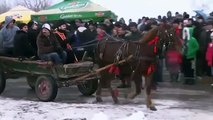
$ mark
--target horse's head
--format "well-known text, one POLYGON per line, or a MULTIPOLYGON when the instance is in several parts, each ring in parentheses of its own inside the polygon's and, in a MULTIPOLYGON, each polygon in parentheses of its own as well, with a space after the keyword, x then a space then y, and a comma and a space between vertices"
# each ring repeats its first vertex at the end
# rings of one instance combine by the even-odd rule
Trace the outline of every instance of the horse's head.
POLYGON ((157 37, 158 37, 157 44, 157 48, 158 52, 162 52, 160 51, 162 50, 164 46, 168 49, 171 48, 179 49, 180 48, 179 45, 180 45, 179 42, 180 41, 179 38, 176 33, 175 29, 172 25, 165 23, 163 24, 162 24, 154 28, 144 35, 144 37, 139 41, 143 44, 144 43, 149 43, 147 42, 151 41, 157 37))
POLYGON ((166 24, 162 24, 157 28, 158 30, 157 35, 159 38, 159 42, 158 40, 157 47, 160 49, 162 49, 163 45, 164 46, 168 49, 172 48, 179 49, 179 47, 180 43, 179 45, 180 40, 176 33, 175 29, 172 25, 168 24, 164 23, 166 24))

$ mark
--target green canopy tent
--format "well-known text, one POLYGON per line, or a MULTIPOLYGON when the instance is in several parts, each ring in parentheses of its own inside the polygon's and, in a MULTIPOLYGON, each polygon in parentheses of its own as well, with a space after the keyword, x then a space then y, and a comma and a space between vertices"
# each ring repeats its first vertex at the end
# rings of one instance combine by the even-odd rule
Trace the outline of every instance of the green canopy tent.
POLYGON ((94 3, 89 0, 64 0, 64 1, 49 7, 45 10, 42 10, 32 15, 31 16, 32 19, 38 21, 42 22, 49 21, 53 21, 63 19, 73 20, 77 19, 81 19, 84 21, 91 21, 89 20, 98 21, 103 21, 105 17, 106 18, 110 18, 114 20, 118 19, 117 18, 117 16, 111 11, 99 5, 94 3))

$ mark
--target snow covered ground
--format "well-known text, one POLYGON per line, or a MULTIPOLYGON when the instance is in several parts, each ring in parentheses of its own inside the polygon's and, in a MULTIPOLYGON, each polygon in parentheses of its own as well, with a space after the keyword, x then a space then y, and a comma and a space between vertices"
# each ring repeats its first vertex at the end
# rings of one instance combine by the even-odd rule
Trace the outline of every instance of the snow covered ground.
POLYGON ((184 103, 182 102, 170 100, 155 100, 156 105, 158 109, 156 112, 146 109, 145 105, 141 103, 134 103, 118 105, 113 105, 112 103, 94 104, 90 101, 95 100, 92 98, 88 98, 88 103, 73 104, 69 103, 47 102, 28 101, 24 100, 15 100, 8 98, 0 97, 0 120, 200 120, 205 118, 205 120, 213 120, 213 113, 206 111, 202 110, 198 110, 187 108, 183 108, 180 106, 184 106, 184 103))

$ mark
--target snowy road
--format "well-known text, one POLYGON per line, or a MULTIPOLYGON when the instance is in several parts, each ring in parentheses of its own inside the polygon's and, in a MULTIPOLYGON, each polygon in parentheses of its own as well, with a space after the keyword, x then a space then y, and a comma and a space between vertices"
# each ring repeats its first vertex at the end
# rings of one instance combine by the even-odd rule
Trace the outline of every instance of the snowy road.
POLYGON ((37 102, 22 100, 14 100, 10 99, 0 98, 0 119, 3 120, 200 120, 204 118, 207 120, 212 120, 213 115, 212 112, 202 110, 188 109, 178 108, 184 104, 176 101, 168 100, 163 100, 157 101, 158 111, 154 112, 147 110, 144 105, 136 104, 120 105, 102 104, 104 105, 96 104, 90 104, 88 103, 80 104, 54 103, 49 103, 37 102), (128 117, 132 117, 134 119, 129 119, 128 117), (93 117, 98 116, 98 119, 93 117))
POLYGON ((31 91, 24 80, 25 79, 20 79, 16 80, 8 80, 5 92, 1 95, 0 100, 0 120, 200 120, 205 118, 205 120, 213 120, 213 96, 212 94, 213 90, 204 85, 202 86, 193 86, 173 85, 169 83, 164 83, 159 85, 158 91, 154 93, 154 101, 159 111, 154 112, 146 109, 144 101, 144 95, 141 95, 132 101, 125 102, 127 101, 123 98, 120 98, 122 105, 114 105, 110 97, 104 97, 105 102, 102 104, 93 104, 94 96, 90 97, 82 97, 76 88, 77 87, 65 88, 59 90, 58 96, 54 102, 45 103, 43 102, 38 102, 33 91, 31 91))

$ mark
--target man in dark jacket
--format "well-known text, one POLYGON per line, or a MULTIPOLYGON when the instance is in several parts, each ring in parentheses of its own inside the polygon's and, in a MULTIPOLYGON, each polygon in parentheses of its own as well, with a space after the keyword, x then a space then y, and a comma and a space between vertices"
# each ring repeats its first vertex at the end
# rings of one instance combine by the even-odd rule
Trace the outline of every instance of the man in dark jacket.
POLYGON ((76 62, 79 60, 75 59, 75 58, 72 48, 67 36, 67 26, 65 21, 61 20, 62 21, 58 21, 58 25, 57 29, 54 33, 58 41, 63 49, 63 50, 67 52, 67 58, 66 63, 72 63, 76 61, 76 62))
POLYGON ((38 23, 35 21, 31 21, 28 23, 28 27, 29 31, 28 29, 28 35, 29 41, 33 49, 37 52, 37 49, 36 40, 39 33, 38 27, 38 23))
POLYGON ((207 63, 205 59, 205 55, 207 50, 208 45, 211 41, 210 35, 212 31, 213 33, 213 21, 208 21, 204 26, 204 28, 201 33, 200 35, 200 39, 199 40, 201 41, 198 41, 199 45, 199 56, 197 57, 201 57, 197 60, 201 60, 200 59, 202 60, 197 62, 199 62, 199 66, 198 66, 200 74, 203 75, 207 74, 207 75, 211 76, 211 71, 210 67, 207 66, 207 63))
MULTIPOLYGON (((207 65, 203 65, 206 63, 205 56, 205 52, 201 52, 203 51, 201 49, 199 49, 197 53, 196 60, 196 75, 199 76, 203 76, 205 71, 203 68, 205 68, 203 67, 207 65)), ((201 33, 203 34, 202 32, 206 30, 203 28, 203 21, 204 21, 202 17, 198 17, 197 21, 194 22, 194 26, 195 26, 193 34, 193 37, 197 39, 199 46, 201 48, 203 47, 201 46, 200 46, 204 40, 202 39, 201 38, 201 33)))
POLYGON ((15 36, 14 39, 14 56, 19 57, 30 57, 35 55, 35 53, 29 41, 27 31, 28 31, 28 27, 27 24, 23 23, 22 22, 19 26, 20 30, 17 31, 15 36))
MULTIPOLYGON (((96 39, 97 35, 96 27, 94 23, 90 22, 87 30, 83 31, 84 36, 83 43, 84 44, 90 45, 97 41, 96 39), (88 43, 89 42, 91 43, 88 43)), ((95 46, 94 45, 92 46, 85 47, 85 49, 87 52, 87 56, 91 57, 93 60, 94 61, 95 60, 94 57, 95 56, 94 53, 95 46)))
POLYGON ((85 38, 83 39, 83 43, 91 41, 96 39, 97 33, 96 28, 94 23, 90 23, 88 29, 84 31, 83 31, 85 38))
POLYGON ((129 28, 131 32, 131 35, 127 37, 127 39, 132 41, 136 41, 140 40, 142 36, 141 32, 139 32, 139 30, 137 28, 137 24, 134 22, 132 22, 129 24, 129 28))

